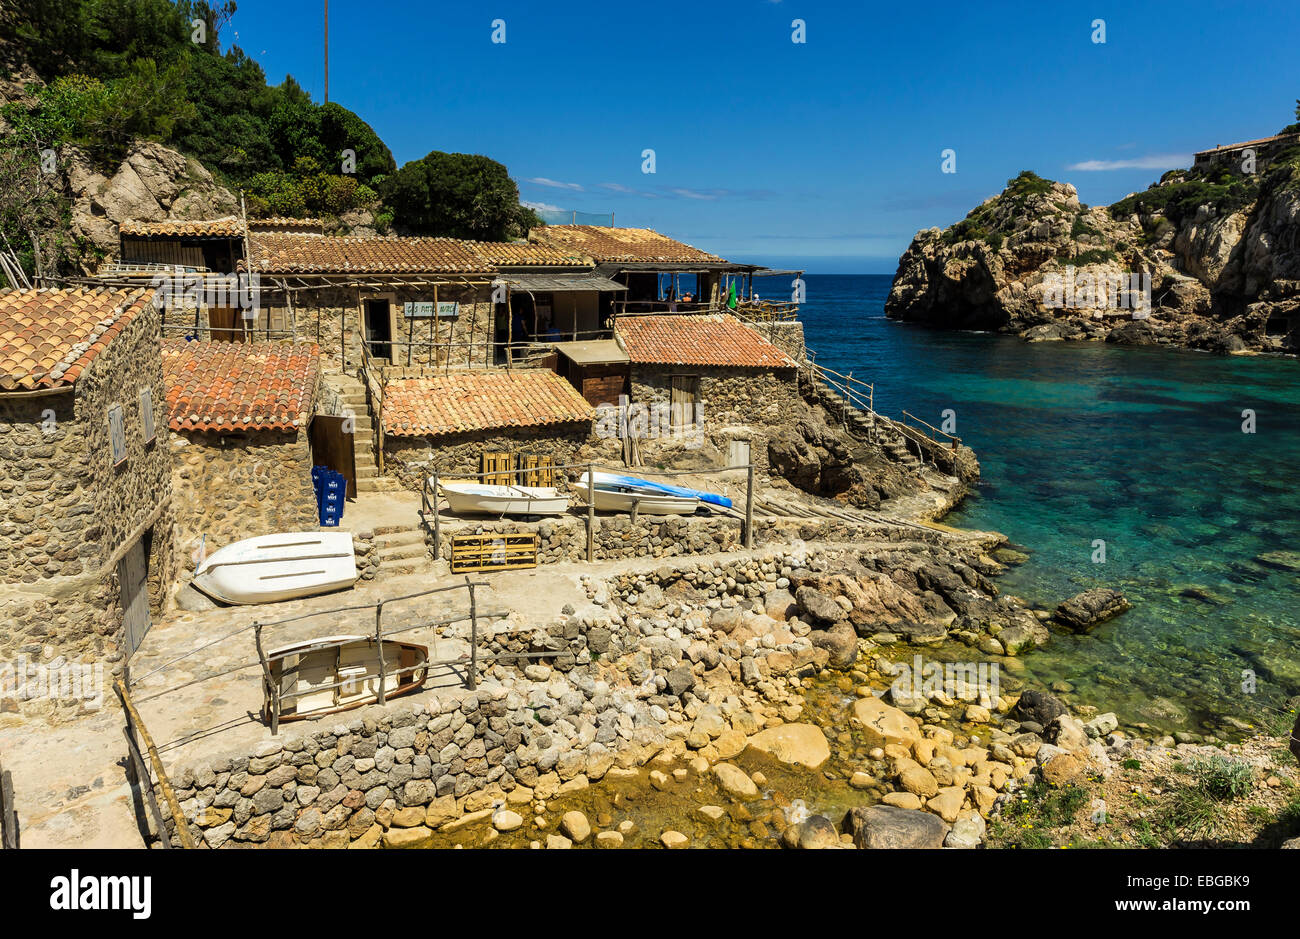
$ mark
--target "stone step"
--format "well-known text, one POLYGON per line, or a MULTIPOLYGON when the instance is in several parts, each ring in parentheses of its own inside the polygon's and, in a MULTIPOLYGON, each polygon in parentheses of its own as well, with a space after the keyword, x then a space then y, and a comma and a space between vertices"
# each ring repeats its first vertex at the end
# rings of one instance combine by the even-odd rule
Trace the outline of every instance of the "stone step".
POLYGON ((377 567, 378 576, 400 576, 432 570, 433 565, 427 554, 420 558, 409 558, 381 560, 377 567))
POLYGON ((388 547, 382 547, 376 548, 375 553, 380 562, 381 568, 386 561, 406 561, 420 559, 427 556, 428 549, 421 540, 420 542, 411 544, 401 544, 388 547))
POLYGON ((404 490, 397 480, 384 477, 361 477, 359 468, 359 475, 357 482, 357 488, 359 492, 399 492, 404 490))
POLYGON ((424 547, 425 540, 423 531, 417 527, 403 528, 391 531, 375 531, 374 542, 377 548, 385 548, 417 544, 424 547))

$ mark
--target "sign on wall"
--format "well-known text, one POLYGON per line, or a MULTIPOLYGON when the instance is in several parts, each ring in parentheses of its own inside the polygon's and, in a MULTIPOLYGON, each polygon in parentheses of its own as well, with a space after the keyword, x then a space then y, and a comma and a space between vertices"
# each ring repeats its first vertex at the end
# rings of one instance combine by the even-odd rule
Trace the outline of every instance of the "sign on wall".
MULTIPOLYGON (((411 302, 404 302, 404 314, 406 318, 434 318, 434 303, 430 301, 421 301, 411 302)), ((438 301, 437 306, 437 318, 457 318, 459 314, 459 301, 438 301)))
POLYGON ((109 440, 112 464, 116 467, 125 462, 127 454, 124 425, 123 409, 121 405, 113 405, 108 409, 109 440))
POLYGON ((143 386, 140 390, 140 405, 143 430, 143 439, 146 444, 152 442, 156 437, 153 405, 151 388, 143 386))

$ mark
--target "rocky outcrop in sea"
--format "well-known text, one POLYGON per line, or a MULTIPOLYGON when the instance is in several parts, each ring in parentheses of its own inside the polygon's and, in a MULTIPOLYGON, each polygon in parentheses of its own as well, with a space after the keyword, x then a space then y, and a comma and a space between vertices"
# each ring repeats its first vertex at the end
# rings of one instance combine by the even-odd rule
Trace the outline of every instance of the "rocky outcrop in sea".
POLYGON ((1300 145, 1276 153, 1248 174, 1232 163, 1166 173, 1159 182, 1108 207, 1082 205, 1073 186, 1023 172, 955 225, 919 231, 902 257, 885 309, 890 317, 939 327, 1006 332, 1031 340, 1100 340, 1128 344, 1160 344, 1222 352, 1300 350, 1300 145))

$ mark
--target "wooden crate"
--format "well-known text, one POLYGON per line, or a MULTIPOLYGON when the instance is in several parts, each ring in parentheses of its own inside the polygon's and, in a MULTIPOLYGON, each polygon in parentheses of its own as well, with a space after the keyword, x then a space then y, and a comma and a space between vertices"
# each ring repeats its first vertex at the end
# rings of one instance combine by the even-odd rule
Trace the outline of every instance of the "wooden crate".
POLYGON ((451 572, 458 573, 536 568, 538 564, 539 539, 536 533, 512 534, 478 534, 456 535, 451 538, 451 572))
POLYGON ((481 454, 480 467, 480 472, 491 475, 484 476, 481 480, 482 484, 507 486, 515 484, 514 473, 514 455, 510 453, 485 453, 481 454))

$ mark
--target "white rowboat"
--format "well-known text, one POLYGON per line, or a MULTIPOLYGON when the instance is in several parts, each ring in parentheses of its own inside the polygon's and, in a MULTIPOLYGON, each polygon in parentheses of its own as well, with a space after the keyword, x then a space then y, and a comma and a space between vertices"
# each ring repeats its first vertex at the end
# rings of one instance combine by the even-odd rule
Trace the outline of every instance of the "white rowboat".
POLYGON ((277 602, 351 587, 358 579, 351 533, 345 532, 291 532, 274 534, 243 540, 226 546, 213 553, 200 565, 193 579, 194 585, 216 600, 233 604, 251 604, 277 602))
POLYGON ((452 512, 460 514, 518 515, 560 515, 566 513, 568 506, 568 498, 553 487, 533 487, 492 485, 463 482, 440 482, 439 487, 445 497, 452 512))
MULTIPOLYGON (((350 635, 324 637, 269 650, 267 655, 274 685, 281 695, 281 722, 343 711, 376 701, 380 685, 380 659, 374 638, 350 635)), ((382 643, 385 699, 410 692, 422 686, 427 675, 428 650, 426 646, 386 639, 382 643)), ((272 709, 270 693, 264 696, 263 717, 269 721, 272 709)))
MULTIPOLYGON (((635 504, 638 514, 649 515, 693 514, 700 505, 700 499, 665 494, 648 490, 636 490, 616 482, 621 478, 613 475, 597 472, 595 476, 595 491, 594 498, 595 508, 600 511, 630 512, 635 504)), ((581 478, 573 483, 574 489, 585 502, 589 497, 588 474, 584 473, 581 478)))

